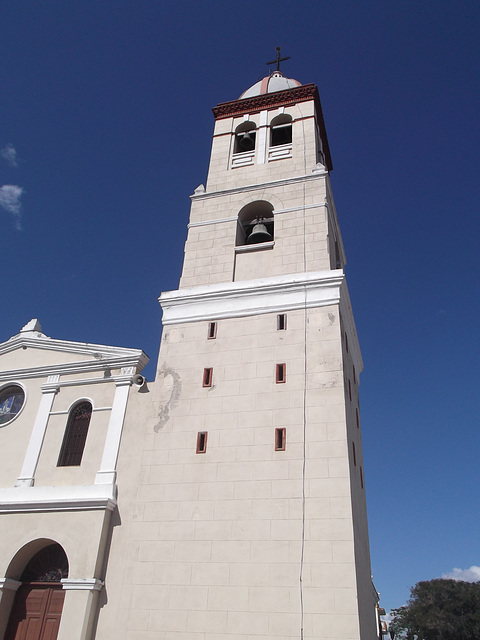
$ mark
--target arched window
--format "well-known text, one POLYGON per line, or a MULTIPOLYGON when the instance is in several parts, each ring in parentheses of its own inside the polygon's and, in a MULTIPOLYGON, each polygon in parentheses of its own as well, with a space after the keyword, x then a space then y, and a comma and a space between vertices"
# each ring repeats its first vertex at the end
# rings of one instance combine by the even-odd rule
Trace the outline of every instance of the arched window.
POLYGON ((250 121, 245 121, 236 128, 235 133, 235 140, 234 153, 240 153, 252 151, 255 149, 256 133, 256 126, 254 122, 250 121))
POLYGON ((271 129, 270 146, 273 147, 292 143, 292 119, 290 115, 286 114, 282 114, 275 117, 271 122, 270 129, 271 129))
POLYGON ((274 227, 273 206, 269 203, 265 201, 257 201, 249 204, 242 208, 238 217, 236 241, 236 246, 251 244, 258 244, 267 242, 271 242, 274 238, 274 227))
POLYGON ((63 578, 68 577, 68 560, 64 550, 59 544, 54 543, 43 548, 32 557, 25 568, 20 579, 21 582, 58 582, 63 578))
POLYGON ((85 445, 92 412, 92 406, 90 402, 81 402, 71 409, 57 465, 58 466, 80 466, 85 445))
POLYGON ((21 585, 15 595, 4 638, 9 640, 14 639, 56 639, 61 621, 65 592, 62 588, 61 580, 68 577, 69 566, 65 552, 59 544, 50 544, 39 551, 30 559, 20 578, 21 585))

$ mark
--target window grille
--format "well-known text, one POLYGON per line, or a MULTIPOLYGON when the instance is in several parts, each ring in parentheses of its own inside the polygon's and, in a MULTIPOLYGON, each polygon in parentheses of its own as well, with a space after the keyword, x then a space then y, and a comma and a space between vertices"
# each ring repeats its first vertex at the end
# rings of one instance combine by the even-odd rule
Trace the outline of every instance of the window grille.
POLYGON ((74 407, 70 413, 58 461, 57 466, 80 466, 85 445, 92 412, 92 406, 90 402, 82 402, 74 407))

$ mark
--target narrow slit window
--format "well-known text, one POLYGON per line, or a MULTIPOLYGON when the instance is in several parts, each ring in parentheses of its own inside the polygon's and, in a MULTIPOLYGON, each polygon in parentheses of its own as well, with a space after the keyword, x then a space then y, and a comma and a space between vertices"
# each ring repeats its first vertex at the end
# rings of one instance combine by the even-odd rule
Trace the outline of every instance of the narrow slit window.
POLYGON ((349 352, 348 339, 347 333, 345 331, 345 342, 346 350, 347 354, 349 352))
POLYGON ((275 431, 275 451, 285 451, 286 445, 286 428, 276 428, 275 431))
POLYGON ((351 387, 351 383, 349 378, 348 382, 349 398, 350 402, 352 400, 351 387))
POLYGON ((276 383, 285 383, 286 381, 286 363, 276 364, 276 383))
POLYGON ((208 333, 207 335, 208 339, 215 339, 216 337, 217 327, 217 323, 215 322, 210 322, 208 325, 208 333))
POLYGON ((197 436, 197 440, 196 453, 204 453, 206 452, 207 442, 207 438, 208 432, 198 432, 197 436))
POLYGON ((355 466, 357 465, 356 456, 356 451, 355 444, 356 443, 352 442, 353 459, 354 465, 355 466))
POLYGON ((203 380, 203 387, 210 387, 212 386, 213 374, 213 368, 206 368, 204 369, 203 380))
POLYGON ((361 467, 360 468, 360 476, 361 486, 362 490, 364 488, 364 484, 363 471, 361 467))
POLYGON ((358 429, 359 427, 359 412, 357 407, 356 409, 356 425, 358 429))
POLYGON ((356 372, 354 364, 353 366, 353 380, 356 385, 356 372))
POLYGON ((277 317, 277 330, 286 330, 287 326, 287 315, 285 314, 278 314, 277 317))

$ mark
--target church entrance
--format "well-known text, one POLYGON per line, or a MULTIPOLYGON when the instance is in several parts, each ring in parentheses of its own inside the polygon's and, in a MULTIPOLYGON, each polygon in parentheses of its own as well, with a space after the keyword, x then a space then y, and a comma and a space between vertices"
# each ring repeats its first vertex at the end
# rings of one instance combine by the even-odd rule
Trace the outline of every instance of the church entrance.
POLYGON ((68 562, 64 551, 60 545, 53 544, 46 547, 33 556, 24 571, 20 580, 22 584, 18 590, 12 608, 6 633, 5 640, 56 640, 60 623, 65 593, 62 589, 61 578, 68 577, 68 562))

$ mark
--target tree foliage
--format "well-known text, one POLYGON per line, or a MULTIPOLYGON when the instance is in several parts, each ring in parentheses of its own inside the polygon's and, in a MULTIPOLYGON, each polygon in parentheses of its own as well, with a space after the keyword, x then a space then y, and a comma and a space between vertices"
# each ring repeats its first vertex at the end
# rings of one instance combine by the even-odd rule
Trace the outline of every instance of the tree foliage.
POLYGON ((416 640, 480 640, 480 582, 472 583, 447 579, 435 579, 428 581, 418 582, 411 590, 411 597, 405 606, 392 610, 392 621, 390 625, 390 631, 395 633, 395 639, 416 640))

